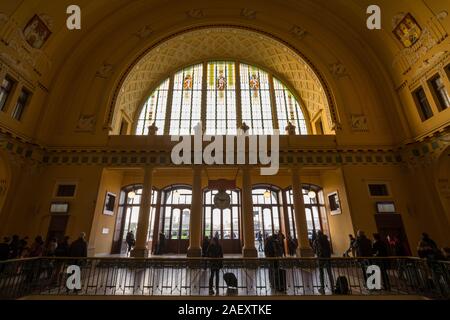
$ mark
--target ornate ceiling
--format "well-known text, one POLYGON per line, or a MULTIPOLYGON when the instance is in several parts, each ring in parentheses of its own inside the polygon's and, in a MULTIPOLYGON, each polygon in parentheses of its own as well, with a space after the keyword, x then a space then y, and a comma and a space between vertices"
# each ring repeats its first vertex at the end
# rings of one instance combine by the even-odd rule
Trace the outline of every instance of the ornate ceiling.
POLYGON ((314 116, 319 110, 325 110, 329 127, 333 127, 333 122, 325 89, 318 77, 309 64, 299 54, 284 44, 264 34, 248 29, 224 26, 220 27, 200 28, 178 34, 151 48, 138 59, 131 68, 120 85, 116 93, 113 124, 115 124, 116 116, 122 109, 132 120, 145 100, 158 85, 162 81, 172 73, 185 66, 201 61, 212 59, 228 59, 241 61, 258 66, 271 72, 287 84, 301 100, 310 117, 314 116))

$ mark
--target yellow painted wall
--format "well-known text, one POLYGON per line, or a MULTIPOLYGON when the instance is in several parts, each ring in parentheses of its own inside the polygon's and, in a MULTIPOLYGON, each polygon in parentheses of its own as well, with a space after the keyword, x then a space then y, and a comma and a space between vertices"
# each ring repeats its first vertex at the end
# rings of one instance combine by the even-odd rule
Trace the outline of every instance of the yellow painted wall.
POLYGON ((101 178, 96 205, 94 213, 94 218, 92 222, 91 235, 89 241, 89 255, 100 254, 110 254, 114 233, 117 215, 123 176, 123 172, 119 170, 112 170, 104 169, 101 178), (112 216, 103 214, 104 210, 105 197, 107 192, 110 192, 116 195, 116 199, 114 211, 114 215, 112 216), (106 234, 103 234, 103 229, 107 229, 110 231, 106 234))
POLYGON ((334 255, 338 256, 342 256, 345 251, 349 248, 349 241, 348 234, 355 234, 352 221, 352 214, 349 205, 346 186, 340 169, 335 170, 322 172, 321 177, 325 201, 333 248, 334 255), (331 215, 327 195, 337 190, 341 204, 341 214, 335 215, 331 215))

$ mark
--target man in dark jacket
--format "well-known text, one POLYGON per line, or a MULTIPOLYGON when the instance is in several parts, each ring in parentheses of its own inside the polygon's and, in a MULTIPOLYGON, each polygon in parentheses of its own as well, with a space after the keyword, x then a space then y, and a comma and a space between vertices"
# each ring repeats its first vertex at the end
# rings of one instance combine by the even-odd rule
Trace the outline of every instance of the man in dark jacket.
POLYGON ((333 292, 333 287, 334 280, 332 271, 330 257, 331 259, 331 247, 327 236, 323 234, 323 233, 320 229, 317 233, 315 241, 313 243, 313 248, 318 259, 318 264, 320 276, 321 289, 320 287, 319 291, 321 294, 325 294, 324 268, 326 269, 328 276, 330 284, 331 291, 333 292))
POLYGON ((202 243, 202 257, 206 257, 207 255, 207 250, 209 246, 210 241, 208 236, 205 236, 202 243))
POLYGON ((85 240, 86 233, 82 232, 79 238, 72 243, 70 247, 70 256, 73 257, 87 257, 87 243, 85 240))
MULTIPOLYGON (((365 235, 364 231, 360 230, 358 230, 356 239, 354 242, 354 246, 356 253, 356 257, 360 258, 363 257, 371 257, 372 255, 372 246, 371 242, 365 235)), ((367 277, 367 272, 366 274, 367 267, 371 264, 370 260, 366 259, 359 259, 359 261, 362 270, 365 283, 366 283, 367 277)))
MULTIPOLYGON (((210 263, 211 273, 209 281, 209 292, 211 295, 214 294, 213 286, 214 276, 216 277, 215 281, 216 287, 216 295, 220 294, 219 293, 219 272, 222 267, 222 260, 211 260, 210 263)), ((219 243, 218 238, 214 237, 211 241, 208 247, 206 257, 215 259, 223 258, 223 251, 221 246, 219 243)))
POLYGON ((382 240, 380 234, 376 233, 377 234, 373 234, 374 240, 372 248, 373 256, 381 258, 379 259, 375 259, 375 264, 379 266, 383 280, 384 288, 386 290, 390 290, 390 284, 389 277, 387 271, 389 265, 387 260, 383 259, 384 258, 389 256, 388 250, 388 246, 386 242, 382 240))
POLYGON ((354 242, 354 247, 356 251, 356 256, 359 257, 368 257, 372 256, 372 246, 371 242, 366 236, 363 230, 358 230, 356 239, 354 242))
POLYGON ((10 248, 9 244, 10 240, 8 237, 4 237, 3 239, 3 243, 0 244, 0 261, 8 260, 10 255, 10 248))
POLYGON ((135 238, 134 234, 132 230, 130 230, 127 234, 126 239, 127 247, 127 254, 131 254, 130 253, 132 249, 134 245, 135 247, 135 238))

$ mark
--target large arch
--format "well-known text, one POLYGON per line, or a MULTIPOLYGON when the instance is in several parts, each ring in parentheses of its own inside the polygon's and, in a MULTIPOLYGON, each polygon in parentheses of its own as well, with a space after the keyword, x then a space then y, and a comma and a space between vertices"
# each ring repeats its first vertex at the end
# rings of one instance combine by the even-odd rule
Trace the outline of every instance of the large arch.
POLYGON ((317 68, 304 56, 286 42, 258 30, 236 26, 224 25, 198 27, 174 34, 165 38, 146 50, 133 61, 121 78, 116 88, 109 108, 108 121, 111 126, 113 134, 117 134, 120 127, 118 115, 123 114, 130 119, 134 119, 148 96, 167 76, 187 65, 206 60, 231 60, 238 61, 259 67, 268 71, 292 89, 308 112, 309 118, 313 118, 320 110, 326 113, 326 132, 333 132, 338 118, 331 92, 317 68))

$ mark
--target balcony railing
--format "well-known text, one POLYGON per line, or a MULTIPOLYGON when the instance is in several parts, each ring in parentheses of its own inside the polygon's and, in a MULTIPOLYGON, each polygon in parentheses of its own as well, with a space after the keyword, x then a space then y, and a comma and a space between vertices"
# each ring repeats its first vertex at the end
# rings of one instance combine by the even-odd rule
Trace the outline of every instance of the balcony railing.
POLYGON ((378 295, 382 296, 393 295, 403 296, 410 295, 441 299, 450 299, 450 262, 434 262, 413 258, 337 258, 320 260, 312 258, 261 259, 229 258, 220 259, 174 258, 152 258, 146 259, 132 258, 37 258, 0 262, 0 299, 14 299, 34 295, 56 296, 67 295, 90 296, 208 296, 212 293, 209 287, 210 267, 220 265, 218 292, 214 280, 213 285, 214 293, 220 296, 231 295, 248 297, 269 296, 310 296, 343 294, 357 296, 378 295), (68 288, 67 283, 70 276, 67 272, 70 265, 79 266, 81 288, 68 288), (233 273, 237 279, 237 287, 228 287, 224 279, 225 273, 233 273), (381 288, 377 287, 372 276, 374 267, 379 270, 381 288), (349 291, 343 290, 346 286, 336 286, 337 282, 342 284, 342 276, 347 280, 349 291))

